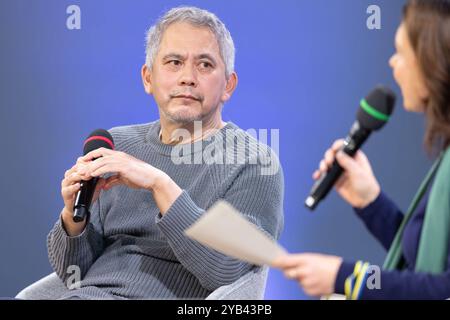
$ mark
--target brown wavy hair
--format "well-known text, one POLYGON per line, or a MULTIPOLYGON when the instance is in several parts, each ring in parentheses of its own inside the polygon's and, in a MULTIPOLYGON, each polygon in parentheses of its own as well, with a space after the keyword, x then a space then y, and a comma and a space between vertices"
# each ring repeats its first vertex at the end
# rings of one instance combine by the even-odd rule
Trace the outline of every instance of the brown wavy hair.
POLYGON ((425 81, 425 85, 429 91, 429 97, 426 102, 426 131, 424 141, 426 148, 430 154, 436 152, 446 149, 450 144, 450 0, 409 0, 404 7, 403 12, 403 18, 409 39, 416 56, 425 81))

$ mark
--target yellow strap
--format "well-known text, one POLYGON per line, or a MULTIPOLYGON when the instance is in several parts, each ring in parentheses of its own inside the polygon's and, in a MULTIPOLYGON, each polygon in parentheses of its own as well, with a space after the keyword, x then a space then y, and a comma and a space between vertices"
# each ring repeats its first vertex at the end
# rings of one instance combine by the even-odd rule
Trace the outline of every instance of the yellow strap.
POLYGON ((361 289, 362 283, 366 273, 369 266, 369 263, 366 262, 362 267, 357 277, 355 286, 353 290, 351 298, 352 300, 356 300, 361 289))

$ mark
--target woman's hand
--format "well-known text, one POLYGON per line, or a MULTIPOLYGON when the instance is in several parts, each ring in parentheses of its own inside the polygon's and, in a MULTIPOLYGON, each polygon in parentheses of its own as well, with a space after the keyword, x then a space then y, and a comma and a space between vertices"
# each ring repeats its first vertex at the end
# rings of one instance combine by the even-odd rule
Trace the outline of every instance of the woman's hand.
POLYGON ((320 163, 319 169, 313 173, 313 178, 316 180, 325 172, 330 168, 335 158, 344 171, 335 184, 335 188, 339 195, 352 206, 356 208, 364 208, 376 199, 380 192, 380 187, 374 175, 370 164, 366 156, 362 151, 358 150, 353 158, 349 156, 340 150, 344 143, 343 139, 335 141, 330 149, 325 152, 324 158, 320 163))
POLYGON ((286 277, 297 281, 307 295, 315 296, 328 295, 334 293, 335 282, 337 274, 342 262, 342 257, 318 254, 305 253, 303 254, 288 254, 280 257, 275 260, 272 266, 283 270, 286 277))

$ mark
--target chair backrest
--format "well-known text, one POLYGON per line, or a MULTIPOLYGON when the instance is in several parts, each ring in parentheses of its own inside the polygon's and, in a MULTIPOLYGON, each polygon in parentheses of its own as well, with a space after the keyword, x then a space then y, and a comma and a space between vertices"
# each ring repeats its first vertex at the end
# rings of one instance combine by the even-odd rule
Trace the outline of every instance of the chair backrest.
POLYGON ((16 296, 17 299, 32 300, 50 300, 57 299, 69 291, 62 281, 55 273, 49 275, 32 284, 25 288, 20 292, 16 296))
POLYGON ((220 287, 214 291, 208 296, 205 298, 208 300, 260 300, 264 299, 265 288, 268 275, 269 267, 264 266, 262 267, 258 267, 250 271, 240 278, 231 284, 220 287))
MULTIPOLYGON (((229 285, 220 287, 211 293, 206 299, 211 300, 237 300, 241 299, 254 300, 260 300, 264 298, 265 289, 269 268, 267 267, 258 267, 253 269, 237 280, 229 285)), ((52 273, 24 289, 19 293, 17 294, 16 298, 21 299, 33 300, 50 299, 57 299, 69 291, 55 273, 52 273)))

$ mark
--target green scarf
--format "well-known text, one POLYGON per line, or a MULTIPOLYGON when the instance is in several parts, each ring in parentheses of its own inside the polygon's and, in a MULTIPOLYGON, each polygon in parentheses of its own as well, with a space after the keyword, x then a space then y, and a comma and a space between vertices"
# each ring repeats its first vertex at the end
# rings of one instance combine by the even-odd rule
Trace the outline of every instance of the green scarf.
POLYGON ((450 229, 450 148, 448 148, 435 162, 420 186, 402 222, 390 248, 382 269, 389 270, 400 270, 404 268, 404 262, 402 258, 402 248, 401 243, 405 226, 410 219, 422 198, 426 192, 434 174, 436 172, 435 177, 427 204, 424 220, 421 233, 415 268, 415 272, 423 272, 437 274, 444 272, 447 267, 448 250, 450 229))

